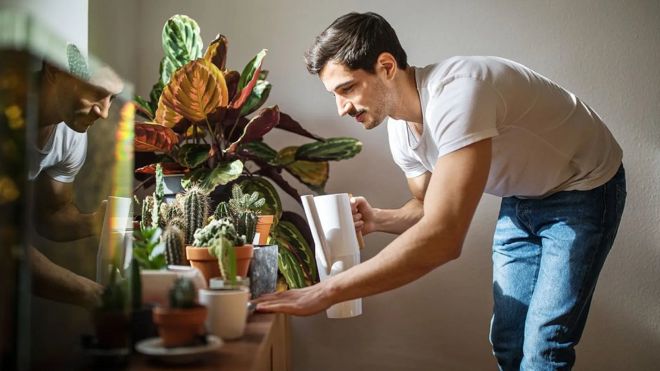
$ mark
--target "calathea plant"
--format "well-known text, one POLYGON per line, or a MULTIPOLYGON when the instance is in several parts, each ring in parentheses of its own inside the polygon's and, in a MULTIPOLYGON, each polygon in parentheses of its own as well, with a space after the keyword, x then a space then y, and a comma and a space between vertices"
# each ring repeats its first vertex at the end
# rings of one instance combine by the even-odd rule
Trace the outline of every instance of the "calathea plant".
MULTIPOLYGON (((329 162, 351 158, 360 152, 362 144, 354 138, 323 138, 309 132, 277 106, 262 108, 273 86, 266 79, 268 72, 262 69, 262 63, 267 52, 264 48, 240 72, 225 67, 227 52, 227 37, 219 35, 203 50, 199 27, 193 19, 183 15, 175 15, 166 22, 162 35, 164 56, 161 62, 159 80, 153 87, 148 99, 136 97, 137 110, 147 121, 135 123, 135 151, 156 153, 156 161, 161 163, 165 173, 185 173, 184 187, 194 182, 211 192, 218 186, 240 180, 243 187, 247 181, 263 191, 272 192, 260 179, 267 178, 300 203, 300 194, 282 175, 283 169, 315 192, 323 193, 329 174, 329 162), (311 139, 311 143, 275 150, 264 142, 264 136, 274 128, 290 132, 311 139)), ((291 218, 304 222, 288 225, 284 231, 272 228, 281 251, 285 249, 287 270, 283 272, 290 287, 308 286, 316 280, 313 253, 309 246, 311 240, 301 237, 309 235, 304 220, 297 215, 291 218)), ((154 173, 155 163, 136 169, 138 173, 154 173)), ((267 203, 278 197, 276 190, 273 197, 267 197, 267 203)), ((277 218, 283 217, 280 202, 277 218)))

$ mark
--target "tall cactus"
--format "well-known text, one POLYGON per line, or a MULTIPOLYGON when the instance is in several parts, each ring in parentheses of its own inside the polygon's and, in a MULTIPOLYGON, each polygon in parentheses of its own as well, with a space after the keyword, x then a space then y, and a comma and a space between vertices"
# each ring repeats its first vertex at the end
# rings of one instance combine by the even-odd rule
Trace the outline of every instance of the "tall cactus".
POLYGON ((185 252, 185 234, 177 224, 171 223, 173 224, 168 225, 163 234, 162 238, 165 245, 166 259, 168 265, 183 265, 185 262, 184 256, 185 252))
POLYGON ((200 187, 194 186, 188 189, 183 197, 183 208, 185 227, 185 244, 191 244, 194 240, 194 235, 196 230, 204 226, 208 215, 208 199, 206 193, 200 187))
POLYGON ((218 204, 214 213, 214 219, 218 220, 223 218, 227 218, 231 216, 230 213, 229 205, 227 202, 223 201, 218 204))

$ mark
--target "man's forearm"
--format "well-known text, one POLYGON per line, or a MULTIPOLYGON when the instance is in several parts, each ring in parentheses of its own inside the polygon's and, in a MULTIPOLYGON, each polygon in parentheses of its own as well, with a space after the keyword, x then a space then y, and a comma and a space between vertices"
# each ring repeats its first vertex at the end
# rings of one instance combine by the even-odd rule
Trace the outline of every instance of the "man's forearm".
POLYGON ((461 229, 454 226, 446 226, 430 225, 422 220, 394 240, 377 255, 370 259, 322 283, 325 287, 325 291, 334 303, 372 295, 402 286, 417 279, 437 267, 457 258, 460 254, 464 234, 455 232, 461 229))
POLYGON ((398 209, 381 209, 375 208, 374 213, 375 223, 378 231, 395 234, 401 234, 417 223, 423 217, 423 202, 415 198, 413 198, 406 203, 405 205, 398 209))
MULTIPOLYGON (((53 213, 45 215, 37 215, 38 224, 37 229, 42 236, 53 241, 62 242, 71 241, 91 236, 99 233, 100 226, 95 213, 84 214, 75 205, 70 204, 63 208, 53 213)), ((36 212, 46 212, 37 210, 36 212)))
POLYGON ((29 251, 31 270, 32 270, 33 292, 38 296, 48 299, 85 307, 90 309, 97 305, 102 291, 102 286, 87 278, 76 274, 52 262, 34 247, 30 247, 29 251))

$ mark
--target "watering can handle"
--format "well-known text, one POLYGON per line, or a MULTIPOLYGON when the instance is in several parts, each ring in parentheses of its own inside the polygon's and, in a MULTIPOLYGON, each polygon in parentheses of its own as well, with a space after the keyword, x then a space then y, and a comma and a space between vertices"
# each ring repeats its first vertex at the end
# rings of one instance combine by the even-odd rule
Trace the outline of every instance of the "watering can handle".
POLYGON ((312 234, 317 238, 324 256, 322 257, 325 263, 325 269, 327 274, 329 274, 332 262, 332 259, 330 251, 318 213, 313 196, 309 195, 302 195, 301 199, 304 208, 307 213, 312 234))

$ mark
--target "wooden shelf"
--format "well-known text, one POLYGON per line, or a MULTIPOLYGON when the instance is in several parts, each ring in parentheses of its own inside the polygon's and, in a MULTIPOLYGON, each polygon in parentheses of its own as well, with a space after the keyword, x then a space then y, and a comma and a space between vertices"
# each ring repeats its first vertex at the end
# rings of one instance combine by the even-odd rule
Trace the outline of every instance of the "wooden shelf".
MULTIPOLYGON (((289 320, 288 316, 281 314, 254 313, 250 318, 247 324, 244 336, 238 340, 230 341, 225 341, 223 346, 215 352, 207 355, 202 362, 179 367, 185 369, 224 371, 286 371, 290 369, 290 347, 289 320)), ((173 366, 155 362, 144 356, 137 356, 131 362, 128 369, 144 371, 149 370, 162 370, 173 366)))

